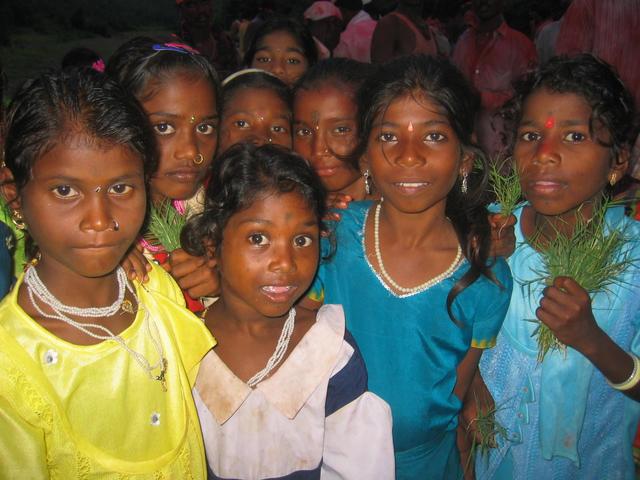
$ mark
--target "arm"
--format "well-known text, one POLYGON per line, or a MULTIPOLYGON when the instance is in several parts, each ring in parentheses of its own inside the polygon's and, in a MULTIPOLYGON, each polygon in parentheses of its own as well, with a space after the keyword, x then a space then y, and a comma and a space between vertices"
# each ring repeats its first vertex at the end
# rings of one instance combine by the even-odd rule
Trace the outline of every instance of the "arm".
POLYGON ((498 213, 493 214, 489 213, 489 221, 491 229, 491 241, 490 256, 497 256, 508 257, 512 255, 515 249, 515 231, 516 217, 513 215, 506 217, 498 213))
POLYGON ((457 379, 454 392, 461 401, 463 405, 460 415, 456 441, 460 456, 461 465, 464 473, 465 480, 472 480, 474 476, 471 447, 472 449, 472 444, 471 439, 473 434, 473 420, 477 417, 477 413, 473 399, 473 395, 468 395, 470 386, 475 379, 476 375, 479 376, 478 363, 483 350, 471 347, 457 368, 457 379))
MULTIPOLYGON (((589 295, 579 284, 569 277, 557 277, 551 286, 545 288, 540 305, 536 312, 537 318, 549 327, 560 341, 578 351, 592 362, 611 383, 621 383, 630 377, 634 368, 634 363, 630 355, 617 345, 597 324, 591 308, 591 301, 589 295)), ((636 401, 640 401, 640 383, 623 393, 636 401)))

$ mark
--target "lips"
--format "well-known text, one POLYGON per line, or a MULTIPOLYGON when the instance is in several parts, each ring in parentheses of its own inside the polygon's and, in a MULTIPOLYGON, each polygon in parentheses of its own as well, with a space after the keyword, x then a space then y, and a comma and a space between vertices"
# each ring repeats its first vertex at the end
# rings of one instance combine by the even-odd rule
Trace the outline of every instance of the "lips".
POLYGON ((530 192, 544 195, 557 193, 561 191, 566 188, 566 183, 558 179, 539 179, 535 180, 532 180, 527 183, 530 192))
POLYGON ((297 287, 293 285, 263 285, 260 289, 264 295, 268 297, 272 302, 278 303, 282 303, 287 302, 292 300, 292 298, 297 290, 297 287))
POLYGON ((411 195, 420 192, 429 187, 430 183, 425 181, 419 180, 405 180, 407 181, 393 182, 393 186, 400 192, 407 195, 411 195))
POLYGON ((203 171, 199 169, 186 168, 170 171, 165 173, 164 176, 176 181, 184 183, 191 183, 195 182, 199 179, 202 172, 203 171))

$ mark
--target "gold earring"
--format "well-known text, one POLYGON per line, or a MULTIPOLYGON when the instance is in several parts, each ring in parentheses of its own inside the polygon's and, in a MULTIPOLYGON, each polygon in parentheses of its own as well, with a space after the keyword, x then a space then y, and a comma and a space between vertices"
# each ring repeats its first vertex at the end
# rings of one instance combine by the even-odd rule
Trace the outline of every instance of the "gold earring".
POLYGON ((23 217, 20 211, 14 209, 11 213, 11 219, 13 223, 18 230, 24 230, 26 229, 26 225, 24 221, 23 217))
POLYGON ((199 153, 194 157, 193 162, 194 164, 198 165, 202 164, 204 160, 204 156, 200 153, 199 153))
POLYGON ((611 173, 609 177, 609 183, 612 187, 616 184, 617 178, 617 174, 615 173, 611 173))

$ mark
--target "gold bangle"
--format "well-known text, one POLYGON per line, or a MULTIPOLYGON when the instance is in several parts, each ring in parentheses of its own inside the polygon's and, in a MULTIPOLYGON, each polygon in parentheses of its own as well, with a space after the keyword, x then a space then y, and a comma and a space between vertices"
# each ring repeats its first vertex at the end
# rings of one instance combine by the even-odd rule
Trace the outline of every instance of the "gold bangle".
POLYGON ((621 391, 626 391, 631 389, 637 385, 640 381, 640 358, 631 352, 627 352, 632 359, 634 364, 633 370, 631 374, 628 379, 620 383, 615 384, 607 380, 610 386, 615 389, 621 391))

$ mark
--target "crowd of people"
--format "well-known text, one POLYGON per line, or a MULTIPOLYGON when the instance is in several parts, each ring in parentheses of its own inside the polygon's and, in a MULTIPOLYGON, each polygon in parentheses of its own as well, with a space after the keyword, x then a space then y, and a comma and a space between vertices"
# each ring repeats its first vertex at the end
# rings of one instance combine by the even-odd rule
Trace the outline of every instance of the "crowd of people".
POLYGON ((16 92, 2 117, 0 291, 0 478, 387 479, 635 479, 633 443, 640 418, 640 231, 633 200, 638 175, 640 72, 631 58, 640 26, 640 0, 576 0, 555 10, 540 8, 529 37, 504 21, 502 0, 471 0, 464 16, 467 28, 455 39, 441 22, 424 17, 424 0, 400 0, 378 19, 360 0, 316 1, 297 18, 276 15, 264 6, 253 19, 233 23, 233 35, 214 26, 211 0, 176 0, 181 19, 178 33, 165 38, 138 37, 124 43, 107 59, 84 47, 69 51, 58 69, 29 80, 16 92), (521 197, 509 209, 496 186, 496 175, 521 197), (597 287, 580 276, 596 256, 605 260, 586 276, 603 276, 597 287), (571 256, 585 241, 588 237, 588 260, 571 256), (561 242, 569 242, 568 254, 556 253, 561 242))

